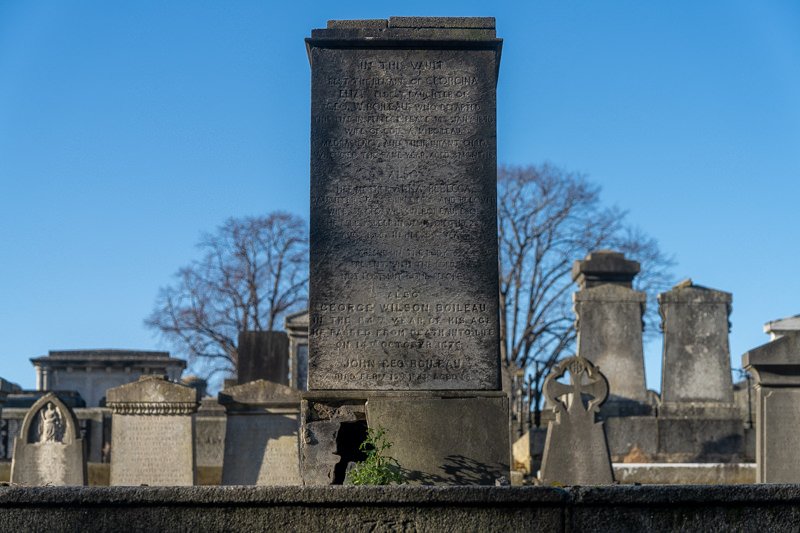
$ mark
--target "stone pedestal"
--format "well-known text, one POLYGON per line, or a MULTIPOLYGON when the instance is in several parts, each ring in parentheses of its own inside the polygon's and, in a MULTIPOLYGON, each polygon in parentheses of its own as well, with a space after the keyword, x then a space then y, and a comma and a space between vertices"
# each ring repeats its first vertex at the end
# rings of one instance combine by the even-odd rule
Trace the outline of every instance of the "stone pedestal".
POLYGON ((388 441, 394 443, 388 454, 398 460, 408 481, 413 484, 493 485, 498 477, 509 476, 510 448, 507 429, 508 400, 504 392, 433 391, 429 392, 343 391, 336 394, 310 392, 303 395, 303 426, 301 434, 301 472, 306 485, 338 484, 343 481, 348 464, 363 459, 356 447, 365 439, 367 427, 384 427, 388 441))
POLYGON ((495 478, 509 475, 508 398, 500 391, 496 202, 496 87, 501 41, 495 37, 494 18, 392 18, 388 20, 330 21, 326 29, 313 30, 306 42, 312 69, 311 136, 311 208, 308 389, 302 409, 301 472, 305 484, 341 483, 348 463, 358 461, 368 426, 385 428, 392 452, 416 483, 494 484, 495 478))
POLYGON ((222 485, 301 485, 298 444, 300 396, 297 391, 288 387, 264 380, 260 380, 222 390, 218 396, 219 403, 225 408, 227 415, 224 462, 222 476, 222 485))
POLYGON ((745 353, 742 357, 742 366, 754 375, 757 405, 756 420, 756 460, 757 466, 756 481, 760 483, 800 483, 800 447, 796 446, 800 438, 800 347, 800 332, 786 332, 782 337, 745 353))
POLYGON ((87 484, 87 470, 86 443, 80 436, 80 430, 75 413, 53 393, 48 393, 33 404, 24 418, 19 436, 14 439, 14 453, 11 469, 11 483, 29 486, 66 486, 73 485, 82 486, 87 484))
POLYGON ((607 378, 609 385, 609 398, 600 410, 604 416, 626 416, 646 414, 650 412, 646 386, 642 337, 643 325, 642 319, 646 306, 646 294, 632 289, 632 280, 639 271, 639 263, 625 259, 622 253, 602 250, 588 255, 585 260, 574 262, 572 276, 581 289, 573 294, 574 310, 576 315, 578 355, 591 361, 607 378))
POLYGON ((107 405, 112 411, 112 422, 110 486, 137 486, 143 484, 153 486, 183 486, 196 484, 196 470, 193 414, 199 407, 198 390, 166 381, 162 376, 143 376, 136 382, 107 390, 107 405))

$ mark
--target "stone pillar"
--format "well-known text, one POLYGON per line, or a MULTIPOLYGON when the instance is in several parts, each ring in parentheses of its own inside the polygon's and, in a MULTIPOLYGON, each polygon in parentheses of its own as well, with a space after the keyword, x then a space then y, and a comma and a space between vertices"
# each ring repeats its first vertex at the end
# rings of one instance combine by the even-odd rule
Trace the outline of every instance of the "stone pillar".
POLYGON ((107 405, 112 411, 110 486, 138 486, 144 484, 152 486, 186 486, 196 484, 196 469, 194 435, 195 431, 193 415, 199 407, 199 390, 166 381, 163 376, 145 375, 136 382, 109 389, 107 393, 107 405))
POLYGON ((757 466, 756 481, 762 483, 800 483, 800 448, 797 444, 800 439, 800 349, 800 332, 786 332, 782 337, 749 351, 742 355, 742 366, 755 377, 755 386, 757 407, 756 416, 756 458, 757 466))
POLYGON ((284 321, 284 326, 289 336, 290 370, 289 386, 297 390, 307 391, 308 373, 308 335, 309 315, 308 308, 297 313, 287 316, 284 321))
POLYGON ((347 462, 356 459, 368 426, 385 428, 393 453, 419 483, 494 483, 495 478, 510 475, 506 395, 501 391, 499 362, 496 194, 496 86, 501 44, 492 18, 430 18, 394 17, 388 20, 331 21, 306 40, 312 70, 309 355, 308 392, 304 396, 301 470, 306 484, 341 482, 347 462))
POLYGON ((244 331, 239 333, 237 351, 238 349, 238 383, 241 384, 256 380, 263 379, 284 385, 288 385, 289 368, 288 364, 289 356, 289 340, 286 332, 276 331, 244 331))
POLYGON ((576 315, 578 355, 592 362, 607 378, 609 385, 609 398, 600 410, 604 416, 622 416, 646 414, 650 412, 645 379, 642 333, 643 329, 643 317, 646 307, 646 293, 632 289, 632 281, 641 268, 638 262, 627 260, 622 253, 606 250, 589 253, 584 261, 575 261, 572 271, 572 278, 581 289, 573 294, 574 310, 576 315))
POLYGON ((662 319, 661 327, 664 333, 661 399, 661 412, 666 415, 671 413, 710 416, 712 410, 720 408, 733 409, 733 392, 728 335, 730 326, 729 319, 732 297, 730 293, 715 290, 693 284, 689 279, 675 286, 672 290, 658 295, 659 309, 662 319))

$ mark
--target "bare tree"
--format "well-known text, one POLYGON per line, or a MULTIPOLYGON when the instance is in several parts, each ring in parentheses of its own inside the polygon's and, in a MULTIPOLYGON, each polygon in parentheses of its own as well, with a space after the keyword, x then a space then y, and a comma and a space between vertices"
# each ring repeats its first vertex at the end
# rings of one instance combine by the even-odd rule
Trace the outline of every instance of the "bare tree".
MULTIPOLYGON (((571 295, 576 288, 571 279, 571 270, 574 260, 584 258, 588 253, 601 249, 614 249, 641 263, 641 274, 634 279, 635 287, 654 297, 656 292, 669 286, 668 271, 673 262, 661 253, 655 241, 625 223, 625 212, 613 207, 601 206, 598 186, 591 183, 583 175, 569 172, 546 163, 540 166, 518 167, 499 167, 498 172, 498 204, 500 299, 500 353, 505 363, 513 363, 517 368, 533 370, 533 379, 537 384, 555 361, 573 351, 576 337, 571 295)), ((646 331, 654 332, 655 306, 649 306, 646 331)))
POLYGON ((238 357, 237 352, 238 332, 247 330, 266 331, 275 329, 284 315, 307 306, 308 264, 308 240, 306 224, 301 218, 287 213, 275 212, 263 217, 230 218, 212 234, 204 234, 198 244, 204 256, 178 271, 172 284, 160 289, 153 312, 145 321, 146 326, 159 332, 163 338, 173 345, 177 353, 187 358, 193 371, 208 378, 219 372, 236 373, 238 357))

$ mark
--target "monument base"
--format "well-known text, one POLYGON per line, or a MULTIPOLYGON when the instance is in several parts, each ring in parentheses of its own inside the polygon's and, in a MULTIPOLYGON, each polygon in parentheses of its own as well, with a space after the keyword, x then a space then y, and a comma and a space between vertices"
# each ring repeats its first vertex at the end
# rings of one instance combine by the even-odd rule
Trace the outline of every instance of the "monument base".
POLYGON ((393 444, 387 453, 398 461, 409 483, 428 485, 494 485, 497 478, 510 476, 510 447, 508 437, 508 398, 502 391, 431 391, 427 392, 385 391, 314 391, 303 394, 301 411, 300 468, 304 485, 343 484, 348 464, 364 458, 358 446, 365 440, 367 427, 384 428, 387 440, 393 444))

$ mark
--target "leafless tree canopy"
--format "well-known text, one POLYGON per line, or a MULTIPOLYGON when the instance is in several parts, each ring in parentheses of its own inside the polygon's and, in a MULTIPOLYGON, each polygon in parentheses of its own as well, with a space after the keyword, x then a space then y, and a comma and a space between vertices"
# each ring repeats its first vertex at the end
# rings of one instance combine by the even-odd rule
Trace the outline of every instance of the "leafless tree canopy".
MULTIPOLYGON (((602 249, 614 249, 641 263, 641 272, 634 281, 636 289, 647 291, 649 297, 669 286, 667 271, 673 262, 659 251, 656 241, 627 225, 624 212, 614 207, 605 207, 600 203, 599 187, 589 182, 583 175, 572 173, 548 164, 538 166, 520 167, 499 167, 498 172, 498 208, 500 295, 500 341, 503 360, 520 368, 527 368, 534 362, 542 362, 540 373, 574 349, 575 331, 571 295, 578 287, 570 280, 573 261, 585 258, 588 253, 602 249)), ((654 305, 649 305, 646 331, 654 332, 654 305)))
POLYGON ((193 371, 208 377, 217 372, 235 372, 237 367, 237 351, 238 333, 245 330, 267 331, 282 327, 281 317, 307 305, 308 278, 308 240, 305 222, 300 218, 286 213, 276 212, 265 217, 230 218, 212 234, 204 234, 198 244, 204 256, 178 271, 172 284, 161 288, 152 314, 145 321, 146 326, 158 331, 179 353, 188 359, 193 371))

